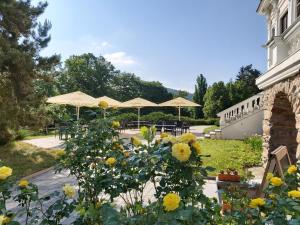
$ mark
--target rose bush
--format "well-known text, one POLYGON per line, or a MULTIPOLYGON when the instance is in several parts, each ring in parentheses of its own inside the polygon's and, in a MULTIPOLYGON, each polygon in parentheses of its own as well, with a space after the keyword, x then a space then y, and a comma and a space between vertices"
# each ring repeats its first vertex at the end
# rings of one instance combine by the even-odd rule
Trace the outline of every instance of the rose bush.
MULTIPOLYGON (((155 127, 147 128, 142 126, 141 133, 143 140, 139 137, 134 137, 129 140, 119 138, 117 121, 113 121, 106 119, 98 119, 90 122, 86 128, 81 126, 76 121, 69 131, 72 137, 66 143, 65 152, 59 156, 59 170, 68 169, 71 175, 76 177, 78 184, 76 188, 69 184, 64 185, 61 192, 56 192, 48 196, 40 197, 37 187, 26 180, 19 181, 17 191, 13 197, 25 211, 25 224, 63 224, 64 219, 69 218, 72 224, 82 225, 99 224, 110 225, 117 224, 132 225, 175 224, 193 225, 202 224, 300 224, 300 218, 299 165, 293 165, 288 169, 285 179, 281 179, 273 175, 269 174, 270 186, 265 190, 264 197, 250 199, 246 193, 233 186, 228 188, 223 197, 226 202, 226 209, 222 215, 220 206, 216 199, 210 199, 202 193, 208 171, 213 169, 202 164, 201 146, 194 135, 189 133, 176 137, 164 133, 157 139, 155 127), (149 190, 153 191, 153 197, 149 198, 149 190)), ((6 201, 11 198, 11 192, 14 182, 11 168, 2 166, 0 170, 0 224, 20 224, 14 221, 19 215, 6 209, 6 201)))

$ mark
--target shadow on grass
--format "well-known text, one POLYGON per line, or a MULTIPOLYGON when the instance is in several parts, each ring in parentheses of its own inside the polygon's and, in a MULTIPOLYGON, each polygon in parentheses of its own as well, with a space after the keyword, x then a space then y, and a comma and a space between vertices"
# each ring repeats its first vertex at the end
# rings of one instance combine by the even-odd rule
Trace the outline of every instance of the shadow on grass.
POLYGON ((4 146, 0 146, 0 158, 3 164, 12 168, 14 177, 18 179, 22 177, 26 176, 55 165, 56 160, 55 159, 55 155, 49 150, 42 149, 26 143, 20 142, 14 142, 4 146))

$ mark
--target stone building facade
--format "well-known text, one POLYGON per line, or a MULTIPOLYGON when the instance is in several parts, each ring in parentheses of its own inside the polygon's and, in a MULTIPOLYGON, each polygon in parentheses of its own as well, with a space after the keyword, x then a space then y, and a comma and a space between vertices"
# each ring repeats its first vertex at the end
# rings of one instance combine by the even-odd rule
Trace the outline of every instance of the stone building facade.
POLYGON ((257 79, 256 83, 260 89, 264 91, 264 115, 263 126, 264 148, 264 158, 267 159, 270 152, 282 145, 287 146, 291 159, 295 162, 300 154, 300 0, 261 0, 257 10, 259 14, 266 16, 267 20, 268 40, 265 46, 268 53, 267 66, 268 64, 268 71, 257 79))

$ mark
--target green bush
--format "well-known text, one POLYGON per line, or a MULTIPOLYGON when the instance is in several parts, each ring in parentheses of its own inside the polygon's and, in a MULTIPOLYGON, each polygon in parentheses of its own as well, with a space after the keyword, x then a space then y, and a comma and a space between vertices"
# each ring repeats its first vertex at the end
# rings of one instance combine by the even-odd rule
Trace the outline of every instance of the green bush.
POLYGON ((138 118, 137 114, 133 113, 122 113, 124 114, 120 114, 114 117, 116 119, 114 120, 123 121, 136 121, 138 118))
POLYGON ((171 114, 166 114, 162 112, 153 112, 146 115, 143 115, 141 118, 142 120, 151 121, 155 123, 162 120, 163 121, 171 121, 179 119, 175 116, 171 114))
POLYGON ((32 132, 29 130, 23 129, 19 129, 21 130, 16 131, 14 137, 15 135, 14 139, 17 140, 23 140, 27 137, 32 135, 32 132))
MULTIPOLYGON (((141 116, 141 120, 150 121, 156 123, 161 120, 164 121, 177 121, 178 119, 178 115, 166 114, 162 112, 153 112, 146 115, 141 116)), ((186 122, 193 126, 194 125, 214 125, 218 126, 219 124, 219 119, 217 118, 200 119, 196 119, 189 117, 182 116, 181 119, 184 122, 186 122)), ((116 116, 115 115, 115 119, 120 121, 124 120, 131 121, 135 121, 139 118, 137 118, 137 114, 133 113, 124 113, 116 116)))
POLYGON ((245 140, 245 143, 249 145, 250 145, 251 149, 254 151, 262 151, 263 147, 263 141, 261 136, 256 135, 251 137, 250 137, 245 140))

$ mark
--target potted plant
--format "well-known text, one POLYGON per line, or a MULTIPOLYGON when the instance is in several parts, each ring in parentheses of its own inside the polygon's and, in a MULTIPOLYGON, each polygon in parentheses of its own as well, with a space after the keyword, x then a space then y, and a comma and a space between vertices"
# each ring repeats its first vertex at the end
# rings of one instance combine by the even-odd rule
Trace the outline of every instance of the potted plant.
POLYGON ((239 182, 240 180, 240 175, 239 175, 237 170, 233 169, 227 169, 227 170, 226 174, 222 169, 218 175, 218 180, 223 181, 239 182))

